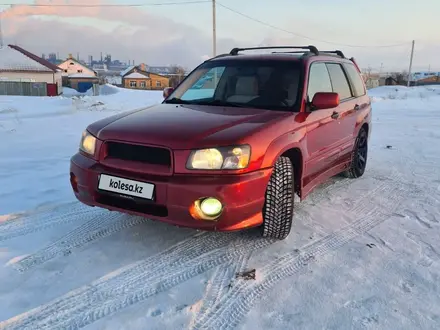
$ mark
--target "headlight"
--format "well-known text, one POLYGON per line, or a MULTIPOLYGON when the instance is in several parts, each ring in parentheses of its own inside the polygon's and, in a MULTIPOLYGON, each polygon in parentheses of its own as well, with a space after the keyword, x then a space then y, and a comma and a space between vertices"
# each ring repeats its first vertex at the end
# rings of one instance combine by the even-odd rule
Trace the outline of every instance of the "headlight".
POLYGON ((80 150, 88 154, 93 155, 94 155, 95 152, 96 138, 90 134, 86 129, 82 134, 82 135, 79 148, 80 148, 80 150))
POLYGON ((213 148, 197 150, 193 151, 190 156, 187 163, 187 168, 190 169, 215 170, 226 169, 242 169, 247 167, 250 159, 250 145, 243 145, 241 146, 229 147, 213 148))

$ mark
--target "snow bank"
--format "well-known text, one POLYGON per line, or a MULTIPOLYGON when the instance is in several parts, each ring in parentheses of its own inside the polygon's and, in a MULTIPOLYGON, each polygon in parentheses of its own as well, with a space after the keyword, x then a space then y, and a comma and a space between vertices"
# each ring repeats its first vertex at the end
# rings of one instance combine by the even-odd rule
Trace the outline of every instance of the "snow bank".
POLYGON ((424 99, 432 97, 436 97, 440 96, 440 85, 434 85, 432 86, 419 86, 415 87, 395 86, 383 86, 371 89, 368 91, 368 95, 371 97, 373 102, 376 102, 384 100, 395 100, 418 99, 424 99))
POLYGON ((83 111, 104 111, 108 112, 127 111, 155 103, 163 101, 162 91, 142 91, 125 89, 107 84, 100 86, 100 95, 93 97, 91 89, 84 93, 80 93, 73 89, 64 87, 62 95, 55 97, 33 97, 11 96, 0 96, 0 121, 10 119, 19 120, 27 118, 35 118, 47 116, 70 115, 83 111))
POLYGON ((64 88, 65 94, 57 97, 0 96, 0 183, 0 215, 19 211, 44 205, 50 202, 61 202, 70 200, 72 196, 65 176, 69 169, 69 159, 77 150, 81 132, 92 122, 119 112, 127 111, 159 103, 163 100, 162 91, 138 91, 119 88, 109 85, 105 85, 101 87, 101 95, 93 96, 82 94, 68 88, 64 88))

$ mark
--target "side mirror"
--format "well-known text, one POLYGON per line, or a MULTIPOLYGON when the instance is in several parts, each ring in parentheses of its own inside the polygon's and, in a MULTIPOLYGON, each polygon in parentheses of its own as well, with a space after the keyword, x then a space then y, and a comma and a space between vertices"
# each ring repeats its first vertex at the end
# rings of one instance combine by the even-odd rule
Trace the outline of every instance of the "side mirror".
POLYGON ((334 108, 338 106, 340 104, 339 95, 338 93, 328 92, 319 92, 314 95, 311 105, 313 110, 326 109, 334 108))
POLYGON ((172 87, 166 87, 163 91, 163 96, 165 100, 174 90, 174 88, 172 87))

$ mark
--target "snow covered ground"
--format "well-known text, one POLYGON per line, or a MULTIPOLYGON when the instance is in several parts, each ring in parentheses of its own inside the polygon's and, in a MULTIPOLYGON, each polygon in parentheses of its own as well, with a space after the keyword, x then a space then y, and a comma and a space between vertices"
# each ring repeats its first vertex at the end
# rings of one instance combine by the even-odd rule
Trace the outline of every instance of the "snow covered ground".
POLYGON ((317 189, 305 202, 296 205, 294 230, 287 240, 279 242, 257 238, 253 231, 244 233, 207 233, 178 228, 141 218, 85 207, 76 202, 70 190, 68 175, 69 158, 77 149, 81 132, 90 122, 117 112, 141 107, 162 101, 162 93, 125 90, 107 86, 103 90, 105 95, 80 97, 67 93, 63 97, 49 98, 23 97, 0 97, 0 264, 0 329, 74 329, 84 327, 91 329, 320 329, 440 329, 440 112, 440 87, 379 87, 368 92, 373 99, 373 125, 367 172, 361 179, 352 180, 336 177, 317 189), (235 275, 256 268, 256 280, 235 275))

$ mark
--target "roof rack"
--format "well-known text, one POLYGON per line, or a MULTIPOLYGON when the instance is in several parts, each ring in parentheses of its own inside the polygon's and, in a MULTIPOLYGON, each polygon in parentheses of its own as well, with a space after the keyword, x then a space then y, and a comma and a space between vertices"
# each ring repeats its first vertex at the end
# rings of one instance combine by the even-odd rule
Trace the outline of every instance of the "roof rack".
POLYGON ((336 55, 341 57, 344 58, 345 58, 345 57, 342 51, 338 50, 334 50, 336 51, 321 51, 321 53, 323 53, 336 54, 336 55))
POLYGON ((271 53, 274 54, 287 54, 287 53, 289 54, 294 53, 303 54, 306 52, 302 51, 281 51, 279 52, 275 51, 271 53))
POLYGON ((311 45, 307 46, 271 46, 259 47, 239 48, 234 48, 230 51, 229 55, 238 55, 239 52, 247 50, 252 50, 273 49, 301 49, 308 50, 316 55, 320 55, 318 50, 315 46, 311 45))

